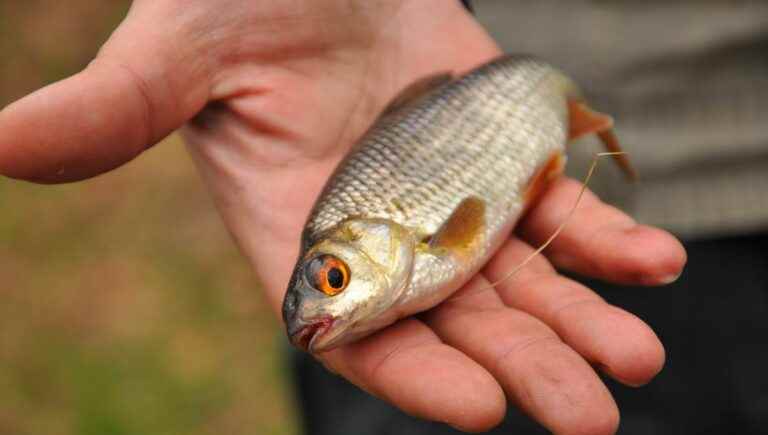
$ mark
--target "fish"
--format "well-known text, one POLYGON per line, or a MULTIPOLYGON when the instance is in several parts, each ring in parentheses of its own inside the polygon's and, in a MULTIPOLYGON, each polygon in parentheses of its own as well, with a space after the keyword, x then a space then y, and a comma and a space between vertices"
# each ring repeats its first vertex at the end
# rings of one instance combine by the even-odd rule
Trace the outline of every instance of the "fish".
MULTIPOLYGON (((565 74, 541 60, 529 55, 502 55, 459 77, 442 71, 412 83, 395 98, 339 164, 319 196, 303 228, 299 256, 284 297, 282 313, 289 339, 298 348, 313 353, 324 352, 367 336, 407 316, 430 309, 446 299, 476 274, 508 237, 522 215, 565 168, 567 142, 595 132, 610 151, 620 151, 611 117, 590 109, 576 85, 565 74)), ((618 162, 629 176, 636 175, 625 155, 615 155, 618 162)))

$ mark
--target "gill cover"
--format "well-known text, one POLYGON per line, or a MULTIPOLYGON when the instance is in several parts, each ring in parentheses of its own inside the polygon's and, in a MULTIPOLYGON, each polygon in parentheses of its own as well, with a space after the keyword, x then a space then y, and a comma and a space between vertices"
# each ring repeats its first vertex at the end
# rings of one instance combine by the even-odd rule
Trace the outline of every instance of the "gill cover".
POLYGON ((283 315, 291 340, 300 347, 313 351, 319 351, 348 342, 395 321, 397 314, 387 312, 400 298, 409 282, 414 260, 415 238, 409 230, 394 222, 384 219, 351 219, 340 224, 309 243, 297 264, 283 306, 283 315))

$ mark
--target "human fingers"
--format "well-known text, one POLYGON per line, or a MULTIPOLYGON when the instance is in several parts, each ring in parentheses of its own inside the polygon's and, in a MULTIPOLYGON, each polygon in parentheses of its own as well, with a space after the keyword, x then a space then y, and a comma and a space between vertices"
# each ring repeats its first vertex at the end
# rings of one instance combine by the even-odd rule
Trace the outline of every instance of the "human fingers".
POLYGON ((563 342, 553 330, 541 321, 522 311, 508 307, 494 291, 481 291, 490 284, 479 275, 454 298, 443 303, 428 313, 424 318, 445 343, 455 347, 482 365, 497 379, 514 403, 522 410, 554 433, 563 434, 585 433, 592 434, 613 434, 618 424, 618 409, 612 397, 592 367, 576 352, 563 342))
MULTIPOLYGON (((645 384, 657 374, 663 366, 665 358, 664 348, 649 326, 632 314, 608 304, 590 289, 557 273, 544 257, 537 258, 519 271, 513 278, 500 282, 496 287, 499 295, 506 304, 538 318, 554 330, 561 339, 582 356, 619 381, 634 386, 645 384)), ((501 280, 510 270, 533 252, 533 248, 520 240, 513 238, 506 243, 483 270, 490 281, 501 280)))
MULTIPOLYGON (((661 285, 670 283, 680 275, 686 261, 686 253, 680 242, 672 235, 660 229, 638 224, 630 217, 616 208, 604 203, 593 193, 586 191, 573 215, 563 230, 545 251, 546 255, 556 266, 585 275, 624 284, 661 285)), ((538 246, 551 236, 566 218, 572 208, 582 187, 580 182, 564 177, 554 182, 518 227, 518 233, 533 246, 538 246)))
POLYGON ((0 173, 10 177, 45 183, 66 182, 90 177, 114 168, 130 160, 180 126, 203 107, 208 97, 208 73, 205 56, 197 56, 183 25, 163 9, 166 2, 138 1, 133 6, 125 20, 102 48, 94 61, 83 71, 69 78, 46 87, 10 105, 0 112, 0 173))
POLYGON ((318 355, 319 359, 331 370, 343 376, 366 391, 393 404, 409 414, 433 421, 444 422, 465 431, 484 431, 496 425, 503 417, 506 409, 504 396, 500 386, 486 370, 461 352, 445 344, 421 321, 409 317, 361 341, 318 355))

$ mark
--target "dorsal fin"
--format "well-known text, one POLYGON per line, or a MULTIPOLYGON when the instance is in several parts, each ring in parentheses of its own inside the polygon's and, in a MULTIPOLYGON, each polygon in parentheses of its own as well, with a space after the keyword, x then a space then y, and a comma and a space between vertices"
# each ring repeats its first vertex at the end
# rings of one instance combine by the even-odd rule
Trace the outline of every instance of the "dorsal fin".
POLYGON ((427 94, 438 87, 453 80, 453 75, 449 72, 441 72, 432 74, 417 80, 406 87, 396 95, 383 111, 381 115, 386 115, 390 114, 427 94))

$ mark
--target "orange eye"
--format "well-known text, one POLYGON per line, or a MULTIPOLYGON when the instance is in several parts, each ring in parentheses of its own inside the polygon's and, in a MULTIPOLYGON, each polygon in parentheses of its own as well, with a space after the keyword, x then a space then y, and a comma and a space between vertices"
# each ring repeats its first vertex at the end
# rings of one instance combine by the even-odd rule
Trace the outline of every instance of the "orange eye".
POLYGON ((340 293, 345 289, 349 282, 350 275, 348 267, 344 262, 333 256, 325 254, 317 257, 311 260, 307 265, 305 271, 305 275, 308 282, 311 286, 329 296, 334 296, 340 293))

